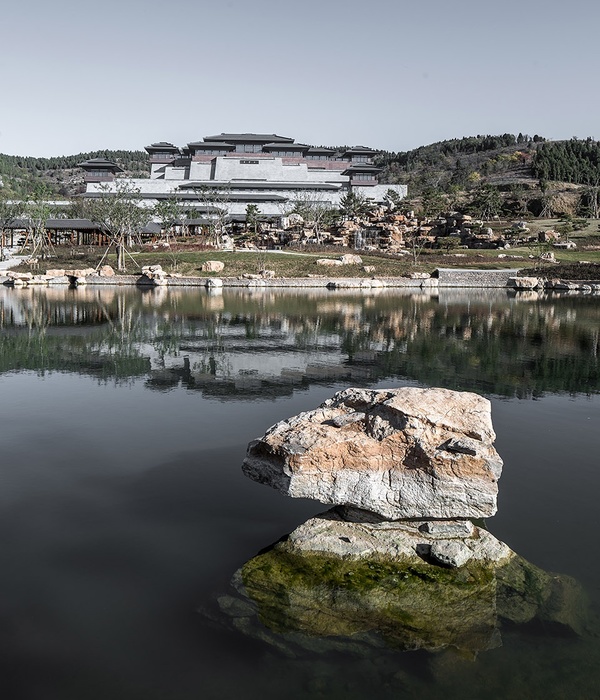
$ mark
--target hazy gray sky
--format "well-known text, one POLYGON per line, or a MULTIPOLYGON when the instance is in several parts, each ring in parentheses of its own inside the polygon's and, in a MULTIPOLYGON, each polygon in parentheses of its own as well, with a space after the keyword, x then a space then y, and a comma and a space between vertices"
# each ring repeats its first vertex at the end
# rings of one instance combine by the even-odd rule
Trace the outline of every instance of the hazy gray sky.
POLYGON ((592 0, 572 0, 562 3, 537 0, 437 0, 408 2, 404 0, 121 0, 3 0, 1 15, 0 152, 23 155, 63 155, 105 148, 140 149, 153 141, 166 140, 181 145, 221 131, 273 132, 295 138, 298 142, 327 145, 358 144, 402 151, 434 141, 480 133, 537 133, 549 138, 600 137, 598 88, 600 4, 592 0))

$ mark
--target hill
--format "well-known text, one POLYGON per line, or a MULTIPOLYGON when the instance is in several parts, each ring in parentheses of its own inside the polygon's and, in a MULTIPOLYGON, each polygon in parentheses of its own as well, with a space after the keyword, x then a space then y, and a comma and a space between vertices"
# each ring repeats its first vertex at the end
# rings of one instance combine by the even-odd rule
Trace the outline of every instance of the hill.
POLYGON ((149 155, 144 151, 108 150, 101 150, 86 153, 48 158, 24 157, 0 154, 0 176, 7 191, 22 198, 41 184, 47 187, 50 193, 67 197, 83 191, 83 173, 77 164, 91 158, 103 157, 118 163, 124 170, 126 175, 133 177, 148 177, 149 165, 149 155))

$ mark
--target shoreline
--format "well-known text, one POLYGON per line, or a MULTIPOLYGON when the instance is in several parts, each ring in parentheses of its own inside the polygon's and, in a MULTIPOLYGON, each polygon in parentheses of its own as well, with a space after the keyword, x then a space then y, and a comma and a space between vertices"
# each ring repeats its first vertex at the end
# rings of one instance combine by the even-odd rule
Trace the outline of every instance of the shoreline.
POLYGON ((226 288, 359 290, 398 289, 432 290, 446 288, 477 289, 507 289, 515 292, 534 291, 577 291, 587 293, 600 294, 600 280, 585 280, 571 281, 541 277, 518 277, 519 269, 504 269, 488 270, 460 268, 440 268, 431 276, 424 273, 414 277, 375 277, 371 278, 349 277, 344 278, 312 277, 263 278, 258 275, 244 277, 186 277, 163 275, 153 278, 144 274, 103 276, 96 274, 77 275, 69 274, 58 277, 22 273, 0 272, 0 285, 18 288, 69 286, 121 286, 145 288, 204 288, 211 290, 226 288))

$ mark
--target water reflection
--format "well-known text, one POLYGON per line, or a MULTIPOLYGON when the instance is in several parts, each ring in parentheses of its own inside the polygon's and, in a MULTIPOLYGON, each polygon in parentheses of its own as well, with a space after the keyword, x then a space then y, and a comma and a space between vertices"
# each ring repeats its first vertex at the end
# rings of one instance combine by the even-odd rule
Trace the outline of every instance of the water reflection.
POLYGON ((528 294, 491 290, 440 289, 438 293, 374 289, 358 292, 251 290, 205 292, 160 288, 153 290, 84 287, 69 289, 0 289, 1 372, 29 369, 39 372, 69 371, 121 382, 144 376, 148 387, 161 391, 182 387, 224 399, 288 395, 313 384, 339 382, 362 385, 388 378, 401 378, 504 396, 537 397, 547 392, 594 393, 599 391, 600 306, 593 297, 528 294))

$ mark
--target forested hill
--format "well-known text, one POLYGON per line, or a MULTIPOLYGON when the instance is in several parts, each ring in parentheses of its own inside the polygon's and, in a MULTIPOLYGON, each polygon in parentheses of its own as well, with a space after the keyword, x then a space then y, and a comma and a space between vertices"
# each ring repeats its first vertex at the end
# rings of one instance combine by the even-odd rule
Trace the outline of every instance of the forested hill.
POLYGON ((102 157, 117 163, 131 177, 148 177, 149 169, 149 155, 144 151, 110 150, 100 150, 81 154, 47 158, 23 157, 0 154, 0 175, 6 189, 15 195, 24 196, 43 183, 52 194, 67 196, 74 194, 83 186, 83 171, 77 167, 80 162, 93 158, 102 157))
POLYGON ((383 181, 407 184, 412 195, 419 195, 432 188, 446 192, 466 190, 484 183, 499 185, 512 184, 536 178, 533 166, 533 160, 539 146, 546 141, 542 136, 522 134, 515 135, 506 133, 501 135, 480 135, 438 142, 409 151, 396 153, 381 151, 375 160, 383 170, 381 177, 383 181))
MULTIPOLYGON (((375 161, 383 169, 380 178, 383 183, 400 183, 409 185, 409 197, 419 197, 434 190, 452 197, 486 187, 496 189, 501 193, 517 189, 544 190, 548 181, 555 181, 598 188, 600 184, 600 143, 591 139, 573 139, 566 141, 546 141, 542 136, 521 134, 480 135, 442 141, 404 152, 378 151, 375 161)), ((83 173, 76 165, 89 158, 102 157, 117 162, 130 177, 147 177, 149 172, 149 155, 144 151, 101 150, 77 155, 48 158, 20 157, 0 154, 0 176, 4 183, 5 192, 23 197, 38 185, 43 184, 55 195, 70 196, 83 188, 83 173)))

